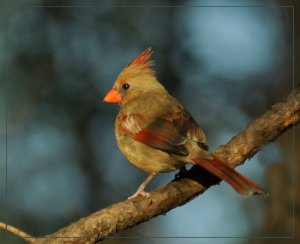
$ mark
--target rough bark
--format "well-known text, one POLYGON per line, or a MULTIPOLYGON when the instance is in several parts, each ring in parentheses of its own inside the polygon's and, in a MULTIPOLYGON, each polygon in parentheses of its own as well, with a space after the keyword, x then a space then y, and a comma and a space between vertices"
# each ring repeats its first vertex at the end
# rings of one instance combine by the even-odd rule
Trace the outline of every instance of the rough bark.
MULTIPOLYGON (((117 232, 129 228, 138 224, 149 220, 154 217, 165 213, 180 205, 184 204, 205 191, 210 186, 219 182, 219 180, 205 171, 195 166, 188 172, 184 172, 177 176, 174 181, 151 192, 149 199, 141 196, 136 198, 120 202, 98 211, 67 226, 50 235, 45 238, 37 239, 36 243, 61 243, 65 242, 88 243, 93 243, 117 232)), ((249 124, 242 132, 231 139, 228 143, 217 148, 214 153, 225 160, 229 164, 234 167, 242 164, 245 160, 250 158, 266 144, 274 140, 287 129, 299 123, 300 119, 300 91, 299 87, 286 98, 272 106, 270 109, 249 124)))

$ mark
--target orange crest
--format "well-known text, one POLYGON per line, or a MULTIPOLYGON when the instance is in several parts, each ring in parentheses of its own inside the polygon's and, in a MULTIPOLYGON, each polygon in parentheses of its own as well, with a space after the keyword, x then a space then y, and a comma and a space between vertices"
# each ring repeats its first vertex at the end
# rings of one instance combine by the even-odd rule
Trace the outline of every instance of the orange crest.
POLYGON ((151 60, 152 49, 149 47, 143 52, 139 55, 130 63, 125 68, 120 74, 117 80, 122 83, 126 80, 130 79, 130 78, 143 75, 147 75, 154 76, 155 72, 152 68, 153 64, 154 66, 154 62, 155 61, 151 60))
POLYGON ((151 57, 152 51, 151 47, 148 48, 144 51, 129 64, 128 66, 134 65, 138 65, 145 64, 148 62, 151 57))

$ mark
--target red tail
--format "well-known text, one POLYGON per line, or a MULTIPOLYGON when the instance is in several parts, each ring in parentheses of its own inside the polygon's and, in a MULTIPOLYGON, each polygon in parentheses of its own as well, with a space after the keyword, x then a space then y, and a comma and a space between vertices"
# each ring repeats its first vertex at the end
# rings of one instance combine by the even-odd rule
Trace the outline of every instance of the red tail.
POLYGON ((228 183, 235 191, 242 195, 247 196, 258 194, 265 196, 269 195, 258 185, 249 179, 239 173, 228 165, 221 159, 213 155, 212 154, 213 159, 208 159, 194 158, 193 161, 198 165, 205 169, 214 175, 228 183))

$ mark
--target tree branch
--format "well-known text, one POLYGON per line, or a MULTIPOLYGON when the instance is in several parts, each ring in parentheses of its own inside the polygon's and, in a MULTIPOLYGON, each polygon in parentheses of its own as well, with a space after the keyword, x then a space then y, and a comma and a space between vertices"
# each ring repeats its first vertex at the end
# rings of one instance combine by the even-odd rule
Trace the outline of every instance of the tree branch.
MULTIPOLYGON (((174 181, 151 192, 150 198, 145 198, 141 196, 133 199, 123 201, 96 212, 71 224, 44 238, 35 240, 38 243, 60 243, 64 242, 89 243, 93 243, 117 232, 129 228, 138 224, 149 220, 158 215, 163 214, 180 205, 184 204, 205 191, 210 186, 219 182, 217 178, 198 167, 193 166, 189 172, 179 174, 174 181)), ((272 108, 253 121, 239 134, 231 139, 228 143, 217 148, 214 153, 223 159, 229 164, 234 167, 238 166, 258 152, 262 146, 274 140, 290 127, 299 123, 300 119, 300 90, 299 87, 286 98, 271 107, 272 108)))
POLYGON ((35 241, 36 239, 31 236, 25 232, 24 232, 17 228, 2 222, 0 222, 0 231, 1 229, 3 230, 11 233, 22 238, 25 241, 29 243, 35 243, 35 241))

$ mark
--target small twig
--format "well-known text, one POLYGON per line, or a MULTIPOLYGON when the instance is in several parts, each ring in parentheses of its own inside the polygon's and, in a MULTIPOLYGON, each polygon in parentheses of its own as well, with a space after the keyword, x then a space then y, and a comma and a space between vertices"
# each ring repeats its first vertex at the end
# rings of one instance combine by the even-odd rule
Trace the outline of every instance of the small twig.
POLYGON ((12 233, 12 234, 17 236, 21 238, 25 241, 29 243, 35 243, 36 238, 35 238, 23 231, 17 228, 2 222, 0 222, 0 231, 1 229, 3 230, 12 233))

